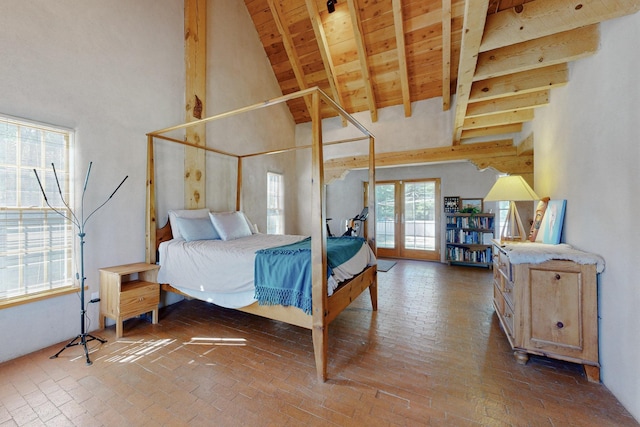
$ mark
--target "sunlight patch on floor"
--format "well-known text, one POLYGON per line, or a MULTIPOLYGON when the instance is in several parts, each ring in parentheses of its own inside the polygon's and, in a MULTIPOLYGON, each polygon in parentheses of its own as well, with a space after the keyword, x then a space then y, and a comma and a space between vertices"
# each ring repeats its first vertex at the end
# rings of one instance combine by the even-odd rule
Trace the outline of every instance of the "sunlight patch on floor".
POLYGON ((222 346, 246 346, 247 339, 243 338, 227 338, 205 337, 192 337, 190 342, 185 342, 184 345, 191 345, 222 346))
POLYGON ((119 344, 129 344, 131 345, 102 360, 113 363, 132 363, 146 356, 148 356, 172 344, 177 340, 173 339, 161 339, 159 340, 154 340, 146 341, 142 340, 132 341, 118 341, 119 344))

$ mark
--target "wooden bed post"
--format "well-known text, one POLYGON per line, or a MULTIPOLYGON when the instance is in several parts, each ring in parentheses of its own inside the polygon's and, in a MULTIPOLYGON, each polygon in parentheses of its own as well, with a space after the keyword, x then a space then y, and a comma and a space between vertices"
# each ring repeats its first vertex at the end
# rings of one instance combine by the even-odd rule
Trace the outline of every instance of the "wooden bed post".
MULTIPOLYGON (((184 0, 185 68, 185 83, 186 121, 190 122, 202 119, 206 111, 206 72, 207 8, 207 0, 184 0)), ((185 206, 192 209, 206 207, 206 153, 202 150, 185 147, 185 179, 184 183, 185 197, 185 206)), ((186 128, 186 139, 194 143, 198 146, 206 146, 206 127, 203 123, 186 128)))
POLYGON ((312 109, 311 113, 312 121, 312 200, 311 218, 312 230, 311 238, 312 260, 312 333, 317 375, 318 380, 322 382, 326 381, 327 373, 328 333, 328 326, 325 319, 327 304, 327 274, 326 239, 325 214, 323 195, 324 177, 322 135, 322 124, 320 114, 320 96, 315 91, 312 95, 312 109))
POLYGON ((152 264, 156 264, 156 232, 157 226, 156 222, 155 201, 155 190, 154 151, 154 145, 153 136, 149 135, 147 137, 147 177, 146 188, 146 215, 145 224, 146 250, 145 261, 152 264))
MULTIPOLYGON (((376 183, 375 176, 375 139, 373 136, 369 136, 369 176, 368 174, 369 184, 368 198, 367 202, 369 215, 367 221, 367 236, 369 236, 368 242, 377 258, 377 247, 375 239, 376 234, 375 230, 376 224, 376 218, 375 211, 376 207, 375 194, 375 187, 376 183)), ((370 297, 373 311, 377 311, 377 271, 373 282, 369 287, 370 297)))
POLYGON ((238 156, 237 161, 237 177, 236 200, 236 211, 238 211, 242 210, 242 158, 238 156))

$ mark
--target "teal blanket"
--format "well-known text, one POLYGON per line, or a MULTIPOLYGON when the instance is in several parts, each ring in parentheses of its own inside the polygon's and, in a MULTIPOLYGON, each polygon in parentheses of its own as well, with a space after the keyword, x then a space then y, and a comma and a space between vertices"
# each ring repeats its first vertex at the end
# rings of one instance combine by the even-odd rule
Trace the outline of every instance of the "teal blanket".
MULTIPOLYGON (((282 246, 260 250, 256 252, 254 277, 255 285, 255 297, 261 305, 278 305, 298 307, 308 314, 312 313, 312 304, 311 239, 307 238, 299 242, 282 246)), ((354 256, 362 247, 364 239, 360 237, 327 237, 327 253, 328 275, 332 273, 332 268, 339 266, 354 256)))

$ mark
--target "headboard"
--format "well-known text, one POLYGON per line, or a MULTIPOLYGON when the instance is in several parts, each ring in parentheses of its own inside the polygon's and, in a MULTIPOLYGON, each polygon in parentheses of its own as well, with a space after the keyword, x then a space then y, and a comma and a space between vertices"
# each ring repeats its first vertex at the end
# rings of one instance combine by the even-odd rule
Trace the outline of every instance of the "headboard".
POLYGON ((171 224, 170 226, 170 221, 167 221, 166 225, 161 228, 156 229, 156 254, 157 252, 160 244, 163 242, 171 240, 173 238, 172 233, 171 224))

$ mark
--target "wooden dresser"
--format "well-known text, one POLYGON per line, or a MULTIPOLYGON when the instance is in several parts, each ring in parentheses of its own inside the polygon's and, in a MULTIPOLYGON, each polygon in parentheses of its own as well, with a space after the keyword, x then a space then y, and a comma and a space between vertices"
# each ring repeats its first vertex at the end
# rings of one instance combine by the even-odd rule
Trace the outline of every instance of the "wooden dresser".
POLYGON ((496 313, 511 345, 518 363, 527 364, 529 353, 583 364, 588 380, 599 383, 597 280, 597 275, 604 267, 604 262, 596 255, 578 251, 565 245, 545 245, 537 243, 511 243, 504 245, 494 240, 493 260, 494 264, 494 285, 493 300, 496 313))

